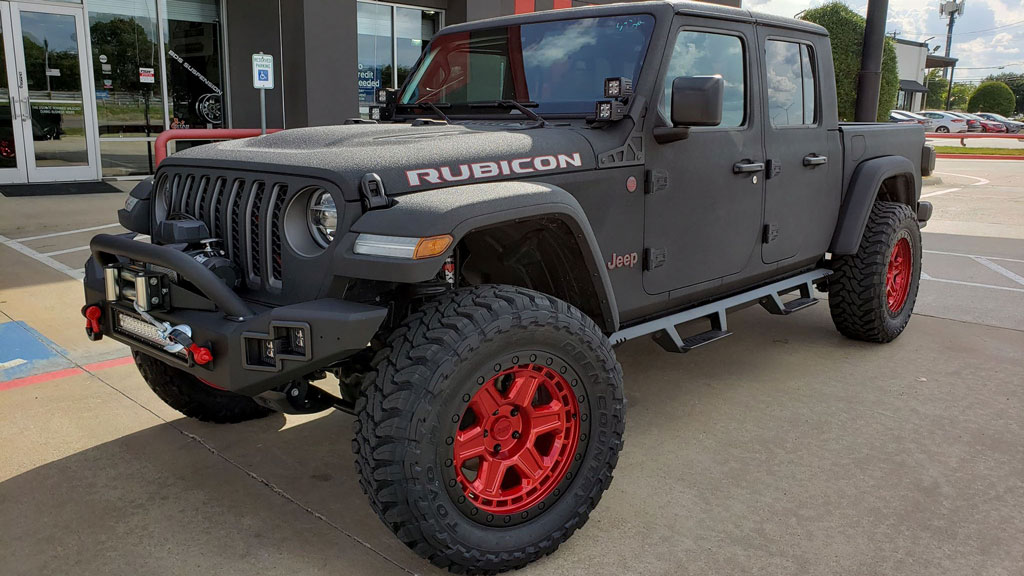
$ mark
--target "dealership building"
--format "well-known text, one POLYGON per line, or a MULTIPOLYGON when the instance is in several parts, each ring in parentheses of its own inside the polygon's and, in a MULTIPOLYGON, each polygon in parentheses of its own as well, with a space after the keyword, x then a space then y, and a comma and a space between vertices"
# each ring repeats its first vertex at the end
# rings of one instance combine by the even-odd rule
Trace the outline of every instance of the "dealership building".
POLYGON ((0 49, 0 185, 142 177, 153 172, 155 139, 162 131, 178 128, 252 128, 260 126, 260 95, 253 87, 252 56, 261 52, 274 58, 273 89, 266 91, 267 126, 274 129, 336 124, 364 112, 376 88, 400 86, 430 39, 445 25, 505 15, 610 2, 567 0, 418 0, 402 3, 362 0, 52 0, 14 2, 0 1, 0 49))

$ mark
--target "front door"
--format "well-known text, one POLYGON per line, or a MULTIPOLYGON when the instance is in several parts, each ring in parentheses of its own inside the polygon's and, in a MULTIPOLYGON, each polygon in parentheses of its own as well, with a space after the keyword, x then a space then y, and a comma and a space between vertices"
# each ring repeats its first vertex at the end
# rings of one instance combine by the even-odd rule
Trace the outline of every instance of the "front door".
POLYGON ((655 123, 666 127, 670 121, 670 92, 673 79, 680 76, 722 75, 725 87, 722 122, 719 126, 692 128, 687 140, 663 144, 648 140, 647 162, 654 184, 645 197, 645 259, 644 288, 648 294, 662 294, 675 289, 692 287, 696 290, 726 281, 721 279, 740 273, 754 260, 759 266, 757 250, 761 220, 764 173, 760 107, 750 104, 759 102, 758 61, 753 26, 745 23, 687 18, 674 35, 671 54, 663 65, 663 88, 654 113, 658 116, 655 123))
POLYGON ((83 10, 80 6, 67 7, 25 3, 0 3, 0 16, 3 54, 0 60, 0 183, 10 183, 90 180, 99 178, 94 102, 91 91, 82 89, 90 76, 83 10))

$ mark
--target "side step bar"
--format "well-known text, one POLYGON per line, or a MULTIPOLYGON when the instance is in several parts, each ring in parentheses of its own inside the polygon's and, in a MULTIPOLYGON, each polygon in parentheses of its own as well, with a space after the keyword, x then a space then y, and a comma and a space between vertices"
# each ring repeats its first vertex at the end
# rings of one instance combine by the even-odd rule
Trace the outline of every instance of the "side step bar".
POLYGON ((803 274, 724 299, 621 330, 609 336, 612 344, 617 345, 637 337, 654 334, 654 339, 661 347, 670 352, 683 353, 731 335, 727 328, 726 313, 728 309, 753 302, 757 302, 772 314, 787 315, 815 304, 818 300, 813 297, 814 283, 833 273, 827 269, 818 269, 803 274), (711 322, 711 330, 686 338, 680 336, 676 328, 680 324, 704 318, 711 322), (781 295, 798 289, 801 296, 788 302, 783 302, 781 295))

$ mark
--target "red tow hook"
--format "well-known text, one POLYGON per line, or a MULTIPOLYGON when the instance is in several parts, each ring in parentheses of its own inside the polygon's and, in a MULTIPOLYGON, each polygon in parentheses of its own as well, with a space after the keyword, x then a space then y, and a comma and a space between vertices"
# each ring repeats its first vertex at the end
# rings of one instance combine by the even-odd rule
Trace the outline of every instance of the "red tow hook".
POLYGON ((199 365, 203 365, 207 364, 213 360, 212 352, 207 348, 198 345, 193 342, 188 348, 192 355, 194 362, 199 365))
POLYGON ((99 341, 103 336, 100 321, 102 314, 102 308, 96 305, 92 305, 86 307, 83 313, 87 321, 86 328, 86 333, 88 338, 93 341, 99 341))

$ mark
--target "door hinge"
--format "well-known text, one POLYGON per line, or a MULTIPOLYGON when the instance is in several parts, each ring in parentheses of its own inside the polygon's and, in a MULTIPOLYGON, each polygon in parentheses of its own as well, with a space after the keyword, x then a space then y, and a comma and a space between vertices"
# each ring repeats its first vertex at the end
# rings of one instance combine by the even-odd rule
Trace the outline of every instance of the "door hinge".
POLYGON ((644 267, 645 271, 649 271, 655 269, 664 265, 667 259, 667 250, 664 248, 646 248, 644 252, 644 267))
POLYGON ((766 162, 766 179, 770 179, 775 177, 781 174, 782 170, 782 166, 780 160, 768 159, 766 162))
POLYGON ((647 170, 645 193, 648 194, 652 194, 664 191, 668 189, 669 179, 669 174, 667 170, 657 169, 647 170))
POLYGON ((764 225, 763 234, 763 244, 769 244, 779 238, 779 226, 774 223, 769 223, 764 225))

